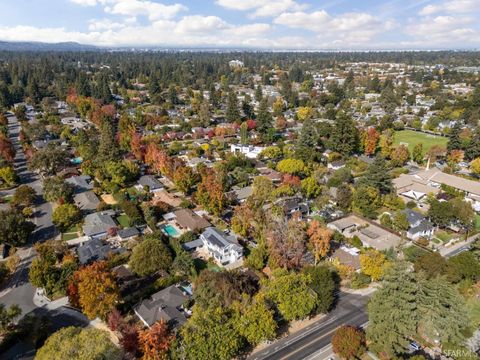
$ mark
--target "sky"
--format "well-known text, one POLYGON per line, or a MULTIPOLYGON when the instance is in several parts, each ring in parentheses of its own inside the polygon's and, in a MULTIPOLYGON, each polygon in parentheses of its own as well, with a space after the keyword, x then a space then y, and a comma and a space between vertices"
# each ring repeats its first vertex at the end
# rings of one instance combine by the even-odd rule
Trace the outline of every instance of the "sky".
POLYGON ((433 49, 480 49, 480 0, 266 0, 0 0, 0 40, 7 41, 75 42, 108 47, 198 47, 219 48, 224 47, 261 49, 322 50, 433 49))

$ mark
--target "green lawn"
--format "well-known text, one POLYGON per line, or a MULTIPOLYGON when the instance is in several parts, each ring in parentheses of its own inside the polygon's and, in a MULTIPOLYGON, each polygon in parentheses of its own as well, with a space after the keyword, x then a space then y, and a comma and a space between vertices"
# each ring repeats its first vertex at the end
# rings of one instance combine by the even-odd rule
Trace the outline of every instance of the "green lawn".
POLYGON ((480 215, 477 214, 476 217, 476 224, 475 229, 479 231, 480 231, 480 215))
POLYGON ((436 237, 445 243, 446 243, 452 239, 452 236, 448 233, 444 231, 438 231, 435 235, 436 237))
POLYGON ((62 236, 62 240, 66 241, 70 240, 75 239, 78 237, 78 233, 74 232, 76 233, 63 233, 62 236))
POLYGON ((438 136, 436 136, 410 130, 404 130, 395 132, 395 139, 394 141, 395 145, 403 144, 407 144, 410 152, 412 152, 413 148, 419 143, 422 143, 424 152, 427 152, 433 145, 437 145, 446 146, 449 138, 438 136))
POLYGON ((131 220, 126 214, 123 214, 116 218, 117 222, 124 228, 126 228, 130 226, 131 220))

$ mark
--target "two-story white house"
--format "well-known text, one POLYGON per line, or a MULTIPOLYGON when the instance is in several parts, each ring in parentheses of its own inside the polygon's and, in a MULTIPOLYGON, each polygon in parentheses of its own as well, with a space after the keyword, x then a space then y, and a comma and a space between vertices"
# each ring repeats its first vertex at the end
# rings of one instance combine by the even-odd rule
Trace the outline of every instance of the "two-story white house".
POLYGON ((240 153, 251 159, 256 159, 265 148, 264 147, 254 146, 241 145, 231 144, 231 146, 230 151, 235 154, 236 153, 240 153))
POLYGON ((407 232, 407 237, 412 240, 416 240, 422 237, 425 238, 430 238, 433 234, 435 229, 432 223, 426 219, 423 215, 417 212, 410 209, 406 209, 402 212, 404 212, 409 223, 409 228, 407 232))
POLYGON ((215 260, 219 265, 228 265, 240 260, 243 256, 243 248, 237 243, 236 238, 232 236, 228 236, 216 228, 214 227, 207 227, 199 237, 203 244, 203 247, 215 260))

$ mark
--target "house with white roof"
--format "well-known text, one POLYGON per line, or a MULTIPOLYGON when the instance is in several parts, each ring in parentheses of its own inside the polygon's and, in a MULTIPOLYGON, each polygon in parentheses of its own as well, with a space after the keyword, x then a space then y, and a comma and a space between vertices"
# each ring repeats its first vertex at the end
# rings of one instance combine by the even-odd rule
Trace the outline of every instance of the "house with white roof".
POLYGON ((243 258, 243 248, 237 242, 235 237, 226 235, 215 227, 209 227, 200 235, 200 239, 203 243, 203 247, 215 260, 220 265, 228 265, 237 262, 243 258))

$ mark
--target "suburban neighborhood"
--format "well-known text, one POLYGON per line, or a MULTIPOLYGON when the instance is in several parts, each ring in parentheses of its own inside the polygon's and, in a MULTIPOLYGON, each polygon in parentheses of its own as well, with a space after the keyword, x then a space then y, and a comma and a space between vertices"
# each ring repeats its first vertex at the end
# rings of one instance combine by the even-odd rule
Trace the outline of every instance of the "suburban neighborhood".
POLYGON ((17 51, 0 49, 0 359, 363 359, 475 359, 480 357, 480 63, 476 51, 299 52, 102 50, 70 51, 17 51))

